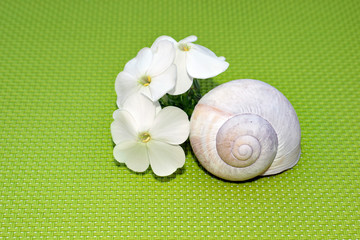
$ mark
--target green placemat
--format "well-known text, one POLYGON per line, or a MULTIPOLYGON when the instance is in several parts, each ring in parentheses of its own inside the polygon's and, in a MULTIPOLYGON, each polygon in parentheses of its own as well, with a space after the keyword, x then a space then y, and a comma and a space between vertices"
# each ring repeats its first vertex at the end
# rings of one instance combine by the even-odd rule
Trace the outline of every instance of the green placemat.
POLYGON ((0 5, 0 169, 0 239, 55 239, 59 238, 118 239, 360 239, 360 199, 359 187, 360 150, 359 43, 360 1, 236 1, 25 1, 1 0, 0 5), (178 40, 193 34, 199 37, 198 43, 227 58, 230 65, 229 70, 210 81, 201 81, 205 93, 216 85, 235 79, 248 78, 262 80, 276 87, 291 101, 298 115, 302 131, 302 155, 298 165, 282 174, 241 183, 221 181, 203 170, 189 152, 185 166, 170 177, 160 178, 153 175, 151 170, 139 175, 114 162, 112 154, 113 145, 110 133, 113 112, 116 108, 115 79, 125 64, 142 48, 150 45, 159 35, 169 35, 178 40))

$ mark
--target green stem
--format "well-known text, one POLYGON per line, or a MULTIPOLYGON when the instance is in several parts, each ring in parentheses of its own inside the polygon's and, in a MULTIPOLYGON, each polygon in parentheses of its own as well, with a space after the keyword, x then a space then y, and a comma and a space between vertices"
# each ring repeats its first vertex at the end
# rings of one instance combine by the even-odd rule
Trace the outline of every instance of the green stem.
POLYGON ((171 95, 167 94, 160 99, 159 101, 162 107, 171 106, 175 106, 180 108, 186 112, 189 117, 191 117, 192 111, 193 113, 194 108, 202 96, 201 95, 200 85, 198 81, 198 79, 193 79, 193 84, 189 90, 183 94, 179 95, 171 95))

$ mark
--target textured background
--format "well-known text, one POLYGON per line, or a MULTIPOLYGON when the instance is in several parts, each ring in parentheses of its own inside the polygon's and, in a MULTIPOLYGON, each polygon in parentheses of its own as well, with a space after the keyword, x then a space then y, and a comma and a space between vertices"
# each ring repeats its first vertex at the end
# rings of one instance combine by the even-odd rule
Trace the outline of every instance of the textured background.
POLYGON ((91 1, 24 1, 2 0, 0 4, 0 185, 0 239, 51 239, 64 238, 113 239, 241 239, 360 239, 360 192, 360 151, 359 42, 360 2, 355 0, 256 1, 91 1), (213 79, 215 83, 201 81, 205 93, 219 83, 241 78, 251 78, 264 81, 276 87, 291 101, 298 115, 302 131, 302 155, 298 166, 281 174, 243 183, 234 183, 222 181, 205 172, 189 152, 184 168, 168 178, 158 178, 149 170, 143 174, 136 174, 113 160, 112 152, 113 146, 109 127, 112 121, 112 112, 116 109, 114 85, 115 79, 127 61, 134 57, 140 49, 151 44, 159 35, 169 35, 178 40, 193 34, 199 37, 198 43, 227 58, 230 66, 226 72, 213 79))

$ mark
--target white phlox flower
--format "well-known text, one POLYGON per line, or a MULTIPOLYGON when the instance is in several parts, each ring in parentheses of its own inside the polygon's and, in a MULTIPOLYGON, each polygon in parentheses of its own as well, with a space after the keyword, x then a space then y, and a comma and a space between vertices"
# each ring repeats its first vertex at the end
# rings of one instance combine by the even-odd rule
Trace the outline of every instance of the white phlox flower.
POLYGON ((115 159, 119 162, 125 163, 128 168, 136 172, 144 172, 150 165, 154 173, 159 176, 167 176, 175 172, 177 168, 181 168, 185 162, 185 154, 182 148, 178 145, 185 142, 189 134, 190 125, 187 114, 179 108, 171 106, 160 109, 150 100, 146 97, 142 95, 132 95, 125 101, 121 110, 116 110, 113 115, 114 119, 111 125, 111 132, 113 140, 116 145, 113 151, 115 159))
POLYGON ((177 78, 175 88, 169 93, 175 95, 181 94, 187 91, 191 86, 194 78, 203 79, 214 77, 225 71, 228 67, 229 63, 225 61, 225 57, 217 57, 216 54, 207 48, 197 44, 192 43, 197 40, 197 36, 190 36, 178 42, 177 42, 172 38, 168 36, 162 36, 157 38, 151 47, 158 46, 162 41, 167 40, 173 43, 176 50, 176 56, 174 62, 177 67, 177 78))
POLYGON ((158 41, 157 45, 150 48, 144 48, 139 51, 136 57, 129 61, 125 66, 123 71, 118 74, 115 83, 115 89, 118 97, 117 102, 119 107, 123 104, 126 99, 133 94, 138 93, 143 94, 153 101, 156 101, 174 88, 176 81, 176 67, 173 63, 175 55, 175 50, 173 44, 166 40, 158 41))

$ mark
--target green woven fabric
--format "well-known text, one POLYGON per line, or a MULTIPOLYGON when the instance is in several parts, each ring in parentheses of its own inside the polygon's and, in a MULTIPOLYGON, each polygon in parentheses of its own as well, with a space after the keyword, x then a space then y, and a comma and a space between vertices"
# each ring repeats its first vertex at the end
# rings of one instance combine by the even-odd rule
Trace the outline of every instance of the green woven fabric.
POLYGON ((255 1, 228 0, 224 1, 167 1, 40 1, 1 0, 0 8, 0 239, 58 239, 63 238, 86 239, 360 239, 360 173, 360 93, 360 41, 360 2, 355 0, 255 1), (115 162, 112 155, 113 145, 110 132, 112 113, 116 108, 115 79, 127 61, 134 57, 140 49, 151 44, 159 35, 169 35, 178 40, 193 34, 198 36, 198 43, 227 58, 230 66, 226 72, 209 81, 201 81, 204 93, 219 84, 236 79, 249 78, 265 81, 280 90, 292 103, 299 117, 302 133, 302 153, 300 161, 293 169, 278 175, 241 183, 223 181, 206 172, 188 150, 185 166, 174 175, 164 178, 156 177, 150 169, 140 175, 115 162))

